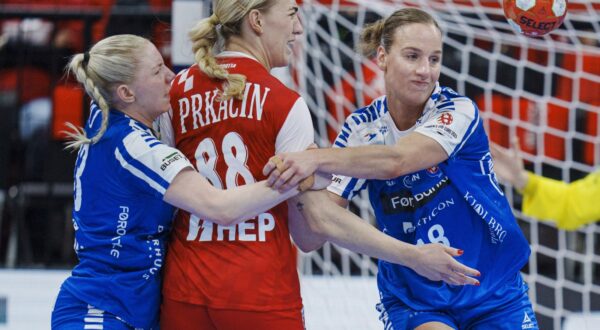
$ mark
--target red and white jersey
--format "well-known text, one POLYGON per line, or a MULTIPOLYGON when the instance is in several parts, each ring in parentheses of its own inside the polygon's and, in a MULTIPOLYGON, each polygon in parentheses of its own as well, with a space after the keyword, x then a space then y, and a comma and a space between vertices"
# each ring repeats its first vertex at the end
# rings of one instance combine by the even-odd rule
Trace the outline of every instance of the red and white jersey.
MULTIPOLYGON (((217 98, 224 81, 209 78, 195 65, 179 73, 173 82, 171 90, 171 126, 164 133, 164 123, 161 130, 191 161, 200 173, 216 187, 226 189, 265 180, 262 169, 270 157, 279 152, 305 150, 314 140, 314 130, 306 103, 297 93, 289 89, 273 76, 254 58, 235 52, 224 52, 217 57, 219 63, 231 73, 239 73, 247 77, 243 100, 232 99, 221 102, 217 98)), ((166 261, 163 294, 170 299, 215 308, 262 311, 301 308, 301 302, 294 248, 290 239, 287 220, 287 205, 283 203, 274 208, 234 226, 224 227, 182 211, 178 212, 166 261)))

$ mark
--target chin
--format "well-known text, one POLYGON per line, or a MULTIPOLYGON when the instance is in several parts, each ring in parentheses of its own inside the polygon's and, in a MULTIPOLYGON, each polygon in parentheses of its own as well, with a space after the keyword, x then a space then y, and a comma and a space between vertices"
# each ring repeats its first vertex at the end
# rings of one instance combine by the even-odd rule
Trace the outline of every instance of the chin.
POLYGON ((284 56, 280 58, 273 62, 271 68, 276 68, 285 67, 289 65, 290 61, 290 56, 285 56, 284 54, 284 56))

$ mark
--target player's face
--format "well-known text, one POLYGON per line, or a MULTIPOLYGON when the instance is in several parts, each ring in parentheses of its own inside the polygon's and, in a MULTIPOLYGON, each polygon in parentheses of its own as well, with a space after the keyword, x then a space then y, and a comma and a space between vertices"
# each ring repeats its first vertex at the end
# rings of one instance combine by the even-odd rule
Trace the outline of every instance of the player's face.
POLYGON ((162 113, 168 111, 170 107, 170 100, 169 96, 170 84, 175 74, 165 65, 162 56, 153 44, 148 42, 145 47, 141 50, 139 59, 140 61, 135 79, 131 86, 135 96, 135 102, 138 103, 147 114, 152 116, 152 120, 162 113))
POLYGON ((383 47, 379 47, 377 54, 377 63, 384 72, 384 77, 387 96, 395 98, 408 106, 423 106, 431 94, 440 75, 442 55, 442 46, 441 33, 435 26, 430 24, 415 23, 402 26, 395 31, 393 43, 388 53, 383 47))
POLYGON ((264 12, 264 31, 263 39, 268 63, 271 68, 288 66, 292 52, 292 46, 297 36, 303 34, 303 28, 298 16, 298 6, 295 0, 279 0, 276 4, 271 7, 268 11, 264 12))

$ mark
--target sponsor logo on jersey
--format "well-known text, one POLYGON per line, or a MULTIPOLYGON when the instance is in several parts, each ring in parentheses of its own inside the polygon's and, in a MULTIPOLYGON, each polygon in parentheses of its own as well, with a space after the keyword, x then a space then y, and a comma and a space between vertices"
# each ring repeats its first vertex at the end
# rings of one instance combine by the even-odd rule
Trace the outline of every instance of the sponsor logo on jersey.
POLYGON ((120 257, 121 249, 122 251, 123 246, 121 242, 122 238, 127 234, 127 230, 129 217, 129 206, 119 206, 119 212, 117 221, 117 225, 115 231, 116 236, 111 238, 112 248, 110 251, 110 255, 117 259, 120 257))
POLYGON ((406 175, 403 179, 402 181, 404 186, 407 188, 412 188, 415 183, 419 181, 421 179, 419 174, 417 173, 414 174, 406 175))
POLYGON ((433 166, 425 170, 428 176, 429 175, 431 177, 438 177, 442 175, 442 173, 439 167, 437 166, 433 166))
POLYGON ((480 217, 488 223, 491 238, 490 239, 492 244, 502 243, 507 235, 507 231, 503 227, 488 211, 484 206, 470 191, 467 191, 464 198, 467 202, 480 217))
POLYGON ((446 113, 442 113, 437 119, 438 123, 445 125, 450 125, 453 121, 453 117, 451 113, 445 112, 446 113))
POLYGON ((493 170, 494 164, 490 152, 488 152, 482 157, 480 161, 480 165, 481 173, 488 177, 490 183, 497 192, 502 196, 504 196, 504 193, 500 187, 498 182, 496 176, 495 172, 493 170))
POLYGON ((417 228, 421 226, 426 225, 433 221, 441 212, 454 206, 455 202, 453 198, 451 198, 444 201, 439 202, 436 206, 433 207, 428 215, 424 217, 417 219, 415 223, 411 222, 403 222, 403 229, 405 234, 409 234, 414 232, 417 228))
POLYGON ((342 178, 338 176, 334 175, 332 175, 332 183, 337 184, 341 184, 342 182, 342 178))
POLYGON ((535 328, 535 325, 532 320, 529 316, 525 310, 524 314, 524 318, 522 322, 522 329, 531 329, 535 328))
MULTIPOLYGON (((164 244, 161 240, 155 237, 157 235, 147 235, 146 245, 148 249, 148 256, 151 261, 150 267, 148 268, 147 272, 144 273, 142 277, 147 280, 154 276, 159 272, 162 267, 163 263, 163 259, 165 255, 165 251, 164 244)), ((156 233, 159 235, 164 232, 165 228, 161 225, 158 225, 156 233)))
POLYGON ((389 126, 385 125, 379 128, 379 132, 383 135, 385 135, 388 131, 388 127, 389 126))
POLYGON ((372 141, 377 135, 378 134, 373 133, 369 133, 364 136, 364 137, 367 141, 368 142, 372 141))
POLYGON ((399 191, 390 193, 382 192, 380 195, 380 200, 383 206, 384 214, 390 215, 391 214, 396 214, 404 212, 413 212, 417 209, 425 205, 441 191, 445 187, 449 185, 450 181, 448 177, 444 177, 435 184, 435 185, 424 191, 414 194, 410 191, 403 189, 399 191))
POLYGON ((376 127, 367 126, 359 130, 361 131, 356 133, 361 137, 361 143, 372 143, 376 140, 376 143, 380 143, 382 139, 382 135, 380 135, 380 129, 376 127))
POLYGON ((236 67, 238 65, 235 63, 222 63, 224 64, 220 64, 219 66, 225 69, 231 69, 236 67))
POLYGON ((451 138, 456 139, 458 138, 458 134, 453 130, 446 125, 444 124, 432 124, 424 126, 424 128, 429 129, 433 131, 442 136, 446 136, 451 138))
POLYGON ((202 220, 195 216, 191 216, 188 229, 187 241, 198 241, 202 242, 219 241, 241 241, 264 242, 267 240, 267 233, 271 232, 275 229, 276 222, 274 216, 270 213, 266 212, 260 214, 256 217, 234 225, 228 226, 219 225, 207 220, 202 220))
POLYGON ((183 158, 183 157, 179 152, 175 152, 171 154, 162 159, 162 163, 160 167, 162 171, 165 171, 168 166, 173 163, 183 158))
MULTIPOLYGON (((147 272, 146 272, 141 276, 146 280, 147 280, 156 275, 162 267, 164 254, 164 247, 160 240, 161 239, 155 239, 149 238, 145 241, 148 248, 148 257, 151 261, 151 264, 147 272)), ((159 226, 159 230, 162 231, 162 226, 159 226)))

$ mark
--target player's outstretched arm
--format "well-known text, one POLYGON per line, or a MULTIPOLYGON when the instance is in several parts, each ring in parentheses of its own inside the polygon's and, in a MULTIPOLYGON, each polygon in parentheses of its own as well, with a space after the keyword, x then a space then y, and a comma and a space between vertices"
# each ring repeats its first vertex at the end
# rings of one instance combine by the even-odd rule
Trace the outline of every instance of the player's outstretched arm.
POLYGON ((319 236, 345 248, 377 258, 409 267, 422 276, 434 281, 443 281, 455 285, 478 285, 479 281, 469 276, 480 276, 479 272, 456 261, 454 257, 463 253, 459 250, 439 244, 429 244, 418 246, 405 243, 381 232, 332 200, 328 195, 332 194, 325 191, 310 191, 292 199, 306 220, 311 230, 319 236))
POLYGON ((291 186, 297 185, 299 181, 315 172, 331 173, 358 178, 369 179, 390 179, 436 165, 448 158, 447 154, 440 144, 433 139, 416 132, 414 132, 402 138, 393 146, 376 145, 341 148, 331 148, 313 149, 300 152, 279 154, 275 156, 281 160, 283 170, 277 169, 277 161, 268 161, 263 170, 264 175, 269 175, 268 183, 277 189, 287 190, 291 186))
POLYGON ((575 230, 585 225, 596 222, 600 217, 600 206, 595 203, 590 203, 590 201, 596 200, 600 193, 600 171, 596 171, 579 180, 569 183, 544 177, 529 173, 528 176, 528 181, 523 191, 523 206, 522 211, 526 215, 542 219, 556 221, 557 225, 560 229, 571 230, 575 230))
POLYGON ((169 204, 194 214, 203 219, 209 220, 218 224, 228 226, 251 218, 298 194, 298 189, 294 188, 283 192, 272 189, 263 181, 226 190, 215 188, 201 175, 190 167, 178 173, 167 190, 163 199, 169 204))

